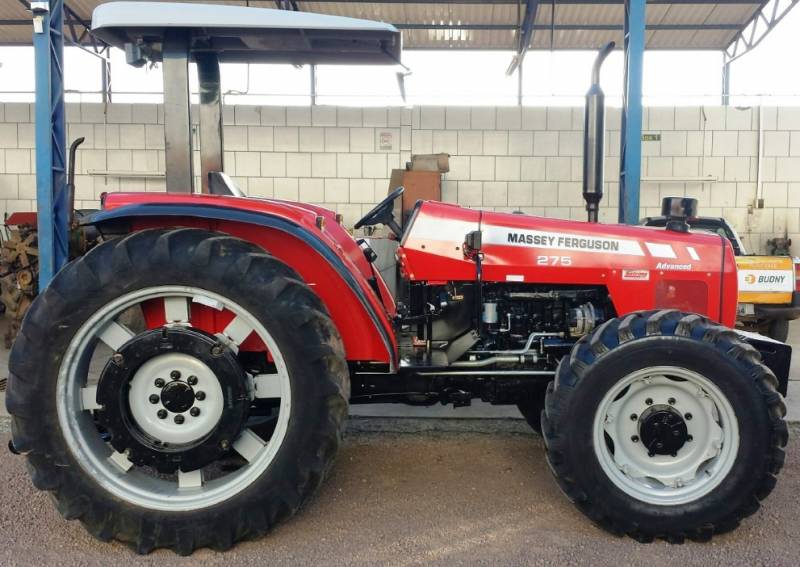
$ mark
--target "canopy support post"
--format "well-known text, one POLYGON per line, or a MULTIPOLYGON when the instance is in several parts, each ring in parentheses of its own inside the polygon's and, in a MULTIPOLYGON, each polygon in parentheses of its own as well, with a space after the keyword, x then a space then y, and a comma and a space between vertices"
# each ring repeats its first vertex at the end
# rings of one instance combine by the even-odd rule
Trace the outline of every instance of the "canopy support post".
POLYGON ((223 108, 222 101, 219 58, 216 53, 208 52, 200 52, 195 55, 199 82, 200 94, 199 119, 199 134, 201 177, 201 193, 209 193, 210 172, 224 172, 223 135, 223 108))
POLYGON ((192 153, 191 110, 189 87, 189 36, 185 31, 169 29, 165 34, 163 52, 164 107, 165 119, 166 191, 177 193, 192 193, 194 180, 192 153))

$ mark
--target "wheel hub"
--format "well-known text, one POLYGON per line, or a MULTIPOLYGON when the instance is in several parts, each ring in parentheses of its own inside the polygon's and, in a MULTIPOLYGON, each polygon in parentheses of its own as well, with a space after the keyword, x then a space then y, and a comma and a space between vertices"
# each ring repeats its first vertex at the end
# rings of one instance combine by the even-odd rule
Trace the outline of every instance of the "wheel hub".
POLYGON ((141 365, 130 380, 128 395, 128 406, 132 420, 139 429, 156 441, 159 447, 184 447, 198 442, 211 433, 221 419, 224 405, 223 394, 219 379, 207 364, 194 356, 180 352, 170 352, 157 355, 141 365))
POLYGON ((97 412, 98 420, 110 435, 110 443, 117 451, 126 453, 131 462, 139 466, 153 466, 161 473, 172 473, 179 469, 186 471, 195 470, 218 459, 242 430, 249 411, 250 397, 247 377, 234 352, 220 343, 216 337, 196 329, 184 327, 166 327, 141 333, 120 347, 105 366, 97 386, 97 399, 104 408, 97 412))
POLYGON ((166 384, 161 391, 160 400, 164 407, 168 410, 174 413, 182 413, 193 407, 195 400, 195 393, 192 387, 186 383, 178 381, 174 381, 166 384))
POLYGON ((688 440, 688 428, 681 414, 669 405, 653 405, 648 408, 639 419, 639 435, 643 444, 647 449, 650 455, 676 455, 688 440))

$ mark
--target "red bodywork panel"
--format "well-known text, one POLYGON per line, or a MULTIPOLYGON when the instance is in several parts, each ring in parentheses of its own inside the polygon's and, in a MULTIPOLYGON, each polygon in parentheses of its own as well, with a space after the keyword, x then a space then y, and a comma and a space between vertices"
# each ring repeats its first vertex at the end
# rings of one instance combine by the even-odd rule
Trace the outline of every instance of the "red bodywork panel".
MULTIPOLYGON (((437 202, 422 202, 415 211, 398 252, 401 271, 408 280, 435 283, 476 280, 476 263, 464 255, 463 243, 468 232, 482 231, 483 281, 605 286, 618 315, 641 309, 672 308, 704 314, 726 325, 734 325, 737 299, 736 265, 730 245, 723 237, 620 225, 607 225, 474 210, 437 202)), ((342 336, 348 360, 383 362, 396 366, 397 344, 391 321, 396 314, 393 299, 379 274, 373 271, 353 237, 336 222, 334 213, 324 208, 282 201, 195 194, 110 193, 104 201, 104 212, 117 211, 119 217, 131 220, 131 231, 159 227, 196 227, 224 233, 255 243, 295 269, 324 302, 342 336), (260 223, 262 219, 278 219, 314 238, 316 249, 299 233, 260 223), (379 293, 370 284, 373 277, 379 293)), ((192 309, 192 322, 213 333, 222 329, 232 315, 225 313, 192 309)), ((163 306, 155 306, 147 312, 150 325, 162 325, 163 306)), ((253 336, 242 347, 246 349, 264 350, 253 336)))
POLYGON ((37 212, 14 212, 6 218, 5 225, 8 226, 19 226, 24 225, 37 226, 37 212))
MULTIPOLYGON (((391 319, 395 314, 395 305, 390 293, 379 274, 373 272, 362 251, 348 232, 336 222, 334 212, 318 207, 281 201, 198 194, 109 193, 104 202, 104 212, 124 207, 130 210, 131 230, 161 227, 195 227, 225 233, 257 244, 297 271, 302 278, 320 297, 328 309, 343 339, 348 360, 394 363, 397 350, 391 319), (352 288, 327 259, 297 236, 275 228, 241 220, 212 218, 214 213, 201 207, 256 213, 285 220, 318 238, 328 252, 334 254, 353 277, 363 300, 367 302, 377 317, 372 317, 352 288), (158 212, 160 205, 199 207, 197 211, 176 215, 144 213, 136 205, 145 205, 158 212), (380 292, 380 299, 368 282, 373 276, 380 292)), ((207 313, 201 315, 204 322, 199 326, 213 332, 221 330, 231 315, 227 313, 207 313)), ((162 316, 163 310, 156 307, 151 311, 152 325, 157 326, 163 322, 155 319, 162 316)), ((259 349, 252 336, 242 348, 259 349)), ((192 322, 196 325, 195 314, 197 307, 193 307, 192 322)))
POLYGON ((641 309, 672 308, 703 314, 727 326, 734 326, 737 301, 737 277, 733 251, 725 239, 714 235, 678 232, 634 226, 597 224, 506 213, 485 212, 437 202, 422 202, 415 212, 398 253, 402 271, 411 281, 473 281, 476 276, 476 262, 464 256, 463 245, 467 232, 482 231, 482 279, 488 282, 518 282, 542 284, 595 285, 606 287, 618 315, 641 309))

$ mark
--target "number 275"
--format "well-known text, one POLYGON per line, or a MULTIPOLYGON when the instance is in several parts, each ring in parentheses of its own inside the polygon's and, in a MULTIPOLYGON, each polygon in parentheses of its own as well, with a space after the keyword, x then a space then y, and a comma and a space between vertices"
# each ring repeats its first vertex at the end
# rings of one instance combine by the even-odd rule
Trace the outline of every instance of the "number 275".
POLYGON ((568 256, 550 256, 542 255, 537 257, 536 264, 539 266, 572 266, 572 258, 568 256))

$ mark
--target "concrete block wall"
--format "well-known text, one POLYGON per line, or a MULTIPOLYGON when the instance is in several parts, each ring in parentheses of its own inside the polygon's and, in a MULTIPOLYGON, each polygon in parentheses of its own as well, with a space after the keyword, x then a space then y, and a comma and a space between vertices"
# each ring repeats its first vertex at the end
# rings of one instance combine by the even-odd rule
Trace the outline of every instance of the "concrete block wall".
MULTIPOLYGON (((581 196, 583 108, 555 107, 417 107, 413 108, 285 107, 234 106, 225 108, 225 169, 248 195, 305 201, 324 205, 341 213, 349 226, 386 194, 391 169, 401 167, 413 153, 450 152, 451 171, 443 177, 443 199, 470 207, 523 212, 553 217, 585 219, 584 203, 581 196)), ((660 134, 660 141, 642 141, 642 216, 657 214, 662 196, 683 195, 699 198, 701 214, 725 216, 736 226, 750 250, 763 251, 767 239, 788 231, 800 248, 800 108, 763 108, 763 155, 760 174, 765 208, 754 208, 758 179, 758 109, 711 107, 653 107, 644 110, 644 133, 660 134), (697 177, 714 176, 715 182, 699 182, 697 177)), ((87 137, 77 157, 76 193, 79 207, 95 208, 100 194, 107 191, 164 191, 163 110, 160 105, 134 104, 68 104, 68 138, 87 137), (138 172, 139 178, 102 172, 138 172)), ((0 213, 35 209, 35 166, 32 104, 0 104, 0 213)), ((618 202, 619 109, 609 109, 607 117, 606 196, 601 204, 601 221, 615 222, 618 202)))

